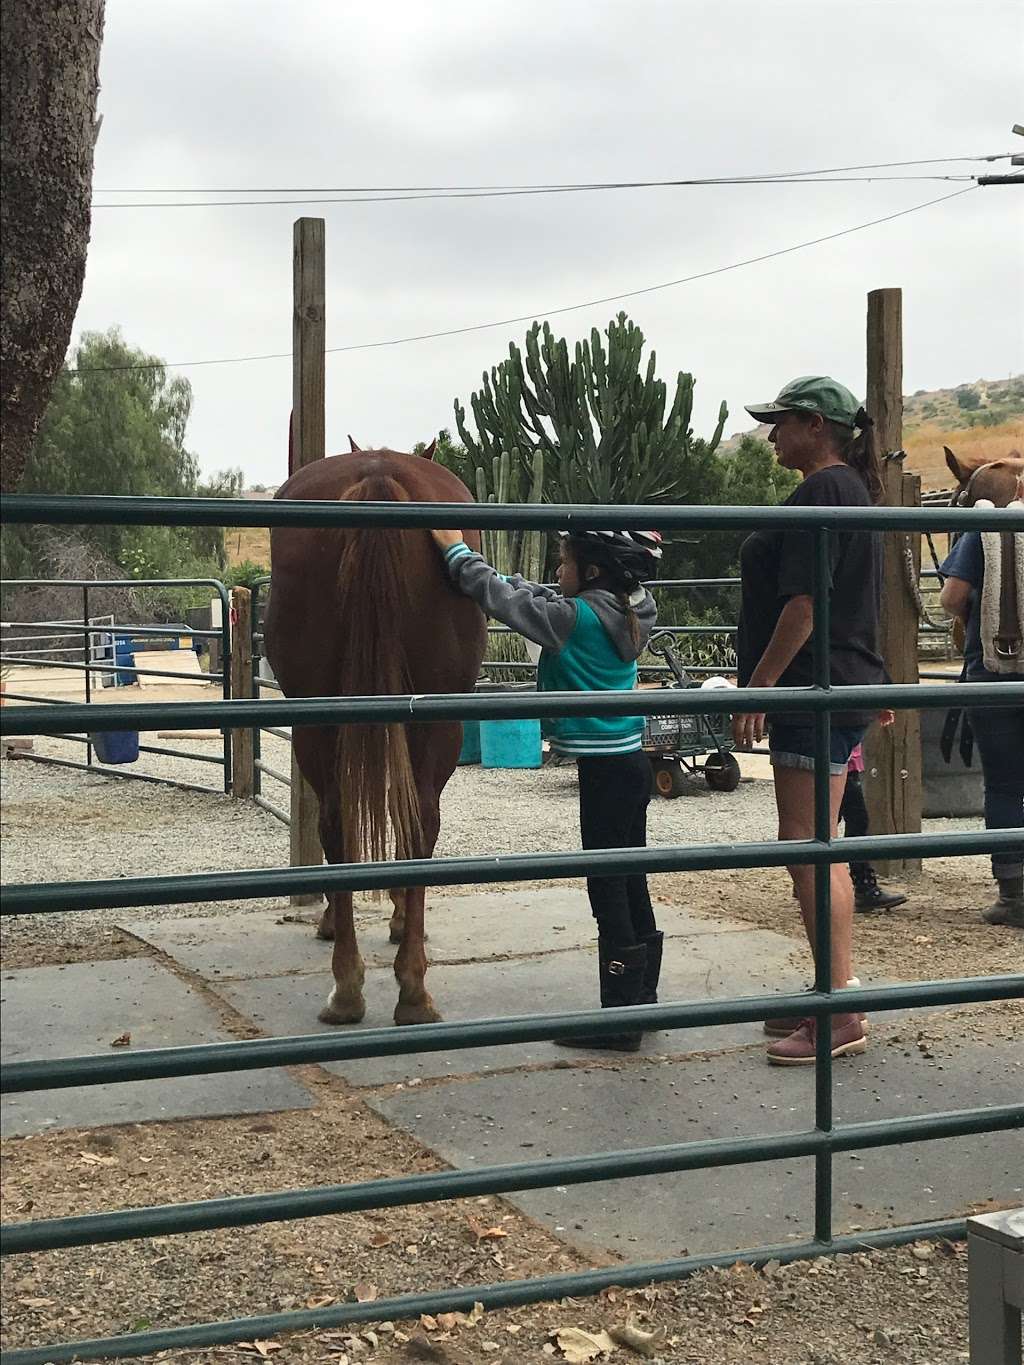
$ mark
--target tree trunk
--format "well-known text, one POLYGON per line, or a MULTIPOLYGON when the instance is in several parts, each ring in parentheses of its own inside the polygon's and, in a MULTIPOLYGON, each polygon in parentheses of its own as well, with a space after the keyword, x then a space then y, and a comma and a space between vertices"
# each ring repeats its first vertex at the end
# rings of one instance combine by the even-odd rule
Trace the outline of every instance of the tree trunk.
POLYGON ((0 446, 0 484, 6 493, 16 488, 65 355, 82 290, 90 228, 93 160, 104 0, 4 0, 4 38, 0 60, 0 162, 4 189, 0 214, 0 255, 3 283, 3 306, 0 312, 0 446))

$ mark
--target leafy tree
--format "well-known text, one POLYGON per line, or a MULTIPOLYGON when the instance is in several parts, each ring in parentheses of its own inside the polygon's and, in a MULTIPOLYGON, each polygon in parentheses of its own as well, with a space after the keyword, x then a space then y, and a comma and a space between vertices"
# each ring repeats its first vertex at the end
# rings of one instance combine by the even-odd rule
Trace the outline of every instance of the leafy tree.
POLYGON ((956 390, 956 399, 960 410, 969 411, 980 408, 980 398, 977 392, 971 387, 964 387, 956 390))
MULTIPOLYGON (((227 470, 202 483, 195 456, 186 449, 185 439, 192 398, 190 384, 180 377, 169 378, 161 360, 126 344, 116 328, 104 333, 87 333, 58 382, 24 472, 21 490, 38 493, 238 497, 245 483, 241 470, 227 470)), ((192 577, 218 575, 227 564, 221 528, 95 526, 82 528, 81 536, 130 577, 192 577)), ((26 576, 44 568, 34 527, 11 527, 3 536, 4 576, 26 576)))

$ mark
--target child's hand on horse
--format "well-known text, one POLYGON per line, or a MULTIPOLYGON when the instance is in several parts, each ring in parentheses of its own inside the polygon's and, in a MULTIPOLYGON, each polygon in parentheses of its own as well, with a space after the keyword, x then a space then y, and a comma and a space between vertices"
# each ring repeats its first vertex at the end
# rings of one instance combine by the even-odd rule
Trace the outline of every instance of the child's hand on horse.
POLYGON ((430 533, 435 543, 440 550, 444 551, 462 542, 463 534, 461 530, 437 529, 432 529, 430 533))

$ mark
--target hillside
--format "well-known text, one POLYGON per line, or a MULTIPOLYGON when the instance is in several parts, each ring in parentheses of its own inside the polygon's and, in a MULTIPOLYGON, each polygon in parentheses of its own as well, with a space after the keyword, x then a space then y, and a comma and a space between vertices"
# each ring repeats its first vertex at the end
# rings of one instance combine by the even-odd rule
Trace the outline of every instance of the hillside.
MULTIPOLYGON (((953 388, 930 391, 922 390, 904 398, 903 445, 907 452, 906 468, 921 474, 924 490, 950 487, 951 479, 945 463, 943 446, 947 445, 956 453, 997 459, 1012 449, 1024 450, 1024 375, 1016 375, 1004 380, 980 380, 953 388)), ((769 428, 760 424, 748 432, 738 432, 722 443, 722 451, 734 449, 746 433, 766 438, 769 428)))

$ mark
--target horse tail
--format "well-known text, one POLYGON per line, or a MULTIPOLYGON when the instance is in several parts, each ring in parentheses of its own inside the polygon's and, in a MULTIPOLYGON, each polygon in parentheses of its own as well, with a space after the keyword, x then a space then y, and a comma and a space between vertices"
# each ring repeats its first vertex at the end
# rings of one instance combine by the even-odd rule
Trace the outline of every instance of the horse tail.
MULTIPOLYGON (((374 529, 345 529, 337 583, 343 645, 340 663, 340 690, 343 695, 404 694, 412 690, 401 625, 409 606, 404 574, 409 571, 408 542, 414 530, 374 529)), ((340 795, 346 861, 384 860, 389 856, 389 825, 393 833, 395 858, 415 857, 422 851, 421 814, 404 723, 349 723, 339 727, 335 763, 336 778, 340 795)), ((351 501, 408 501, 410 496, 392 476, 372 473, 343 493, 341 499, 351 501)))

